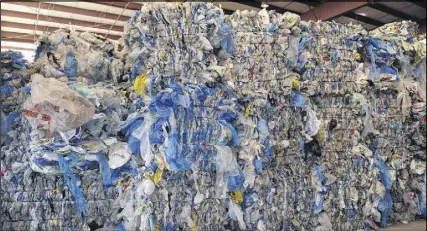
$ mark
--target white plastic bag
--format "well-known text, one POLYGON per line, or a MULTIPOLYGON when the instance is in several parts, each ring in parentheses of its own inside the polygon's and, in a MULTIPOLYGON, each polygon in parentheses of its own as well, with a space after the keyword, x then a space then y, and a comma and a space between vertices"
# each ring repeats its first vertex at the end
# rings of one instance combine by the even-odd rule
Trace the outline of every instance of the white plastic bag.
POLYGON ((45 128, 51 132, 65 132, 80 127, 94 115, 95 109, 93 105, 87 100, 76 92, 72 90, 64 83, 52 78, 44 78, 42 75, 36 74, 32 76, 31 91, 31 97, 23 104, 24 113, 34 128, 40 128, 39 122, 44 121, 48 123, 40 127, 45 128))

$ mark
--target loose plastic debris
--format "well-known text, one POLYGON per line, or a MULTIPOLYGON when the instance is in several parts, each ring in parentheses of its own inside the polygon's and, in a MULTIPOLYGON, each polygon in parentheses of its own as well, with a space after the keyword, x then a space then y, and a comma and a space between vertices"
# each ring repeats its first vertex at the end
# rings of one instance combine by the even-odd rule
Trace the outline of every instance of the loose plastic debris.
MULTIPOLYGON (((426 141, 425 34, 417 35, 417 24, 407 21, 391 23, 368 32, 359 25, 346 25, 333 22, 303 22, 296 14, 267 11, 237 11, 228 17, 214 4, 189 2, 185 3, 152 3, 144 5, 129 21, 125 28, 123 57, 119 57, 111 41, 89 33, 68 32, 61 30, 43 35, 39 40, 31 82, 26 87, 27 78, 19 77, 21 82, 12 91, 7 84, 12 69, 2 69, 2 98, 16 91, 22 92, 18 100, 2 109, 2 150, 1 167, 2 205, 1 228, 8 230, 225 230, 367 230, 426 217, 425 164, 426 141), (7 135, 12 141, 4 144, 3 137, 7 135)), ((19 54, 2 54, 2 65, 12 58, 16 70, 24 71, 19 54)))

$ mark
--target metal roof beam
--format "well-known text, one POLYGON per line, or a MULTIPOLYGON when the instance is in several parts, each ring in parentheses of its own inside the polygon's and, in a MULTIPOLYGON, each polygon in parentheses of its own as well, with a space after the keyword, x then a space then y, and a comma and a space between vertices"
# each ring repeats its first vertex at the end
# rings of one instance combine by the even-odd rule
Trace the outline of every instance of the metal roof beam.
MULTIPOLYGON (((54 27, 48 26, 43 26, 37 25, 37 28, 35 28, 35 25, 25 24, 21 23, 11 22, 1 21, 1 27, 7 27, 23 29, 32 30, 37 29, 35 30, 43 32, 46 31, 51 32, 59 29, 63 29, 65 28, 54 27)), ((108 38, 114 40, 118 40, 122 37, 117 35, 112 35, 108 34, 107 37, 108 38)), ((83 28, 74 28, 78 31, 87 31, 83 28)), ((103 36, 105 36, 103 34, 95 33, 96 34, 103 36)), ((90 32, 93 33, 95 32, 90 32)))
POLYGON ((344 14, 341 16, 345 16, 362 22, 365 23, 373 25, 377 27, 384 25, 382 22, 368 17, 356 14, 352 12, 348 12, 344 14))
POLYGON ((396 10, 394 9, 378 3, 374 4, 372 4, 368 6, 372 8, 378 10, 396 17, 401 19, 406 20, 417 21, 418 19, 416 18, 401 12, 402 11, 396 10))
POLYGON ((105 29, 109 30, 111 26, 111 30, 123 32, 123 27, 121 26, 112 26, 108 24, 98 24, 86 21, 56 17, 51 16, 47 17, 43 15, 39 15, 39 19, 37 19, 37 14, 34 14, 21 12, 6 10, 1 9, 1 15, 3 16, 7 16, 19 18, 24 18, 34 20, 40 20, 40 17, 44 17, 48 19, 43 21, 48 21, 60 23, 67 25, 71 24, 74 25, 82 26, 92 28, 105 29))
POLYGON ((301 20, 308 21, 315 21, 320 20, 325 21, 332 18, 340 16, 347 12, 357 9, 364 6, 364 5, 368 4, 367 0, 363 1, 357 1, 351 2, 353 1, 345 2, 337 2, 333 1, 329 2, 326 2, 313 9, 308 11, 305 13, 301 15, 301 20))
POLYGON ((6 3, 17 5, 31 7, 35 8, 39 8, 39 3, 40 5, 40 9, 55 10, 55 11, 64 12, 83 15, 88 16, 106 18, 104 19, 109 19, 121 21, 127 21, 131 18, 130 17, 121 15, 121 16, 114 14, 108 13, 92 10, 84 9, 73 7, 65 6, 56 4, 52 4, 40 2, 19 2, 9 1, 6 3))

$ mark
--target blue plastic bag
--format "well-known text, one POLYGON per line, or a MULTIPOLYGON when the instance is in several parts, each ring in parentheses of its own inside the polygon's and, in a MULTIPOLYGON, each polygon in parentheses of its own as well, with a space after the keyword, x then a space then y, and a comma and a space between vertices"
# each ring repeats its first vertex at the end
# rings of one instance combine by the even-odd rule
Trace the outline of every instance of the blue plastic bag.
POLYGON ((77 178, 76 178, 67 162, 65 160, 63 155, 59 154, 57 154, 59 165, 62 171, 64 176, 64 180, 67 184, 68 188, 74 197, 77 209, 79 215, 83 215, 83 214, 86 209, 85 199, 80 189, 77 184, 77 178))
POLYGON ((64 72, 70 81, 75 81, 77 76, 77 69, 78 63, 73 52, 69 51, 66 56, 64 68, 64 72))

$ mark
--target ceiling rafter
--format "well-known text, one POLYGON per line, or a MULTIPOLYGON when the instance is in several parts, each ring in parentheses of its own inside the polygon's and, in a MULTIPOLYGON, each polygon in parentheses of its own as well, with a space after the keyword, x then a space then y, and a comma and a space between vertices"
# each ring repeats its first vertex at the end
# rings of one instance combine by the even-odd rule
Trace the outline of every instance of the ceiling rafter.
MULTIPOLYGON (((33 29, 33 25, 21 23, 13 22, 1 21, 1 27, 8 27, 22 29, 26 29, 31 30, 33 29)), ((38 25, 37 30, 38 31, 45 32, 43 31, 52 32, 58 29, 64 29, 64 28, 48 26, 42 26, 38 25)), ((106 37, 113 40, 118 40, 122 37, 121 36, 108 34, 106 37)), ((84 28, 75 28, 77 32, 78 31, 86 31, 86 29, 84 28)), ((104 36, 99 33, 93 32, 90 33, 93 33, 98 34, 102 36, 104 36)))
MULTIPOLYGON (((107 13, 99 11, 86 9, 79 8, 75 7, 65 6, 57 4, 53 4, 40 2, 16 2, 11 1, 6 3, 17 5, 25 5, 23 6, 38 8, 40 3, 40 9, 55 10, 55 11, 64 12, 83 15, 87 16, 98 17, 102 14, 103 18, 109 19, 116 20, 118 16, 117 14, 107 13)), ((121 15, 118 20, 121 21, 127 21, 131 18, 130 17, 122 15, 121 15)))
MULTIPOLYGON (((105 5, 109 6, 113 6, 121 8, 125 8, 125 7, 128 3, 127 9, 132 10, 140 11, 142 6, 141 4, 129 2, 123 1, 105 2, 100 2, 96 1, 96 3, 105 5)), ((89 2, 91 1, 87 1, 85 2, 89 2)))
MULTIPOLYGON (((51 20, 47 20, 50 21, 60 23, 67 25, 71 24, 74 25, 87 27, 91 28, 106 29, 110 29, 111 25, 107 24, 98 25, 94 26, 95 23, 81 20, 72 19, 49 16, 51 20)), ((2 8, 1 13, 2 16, 7 16, 19 18, 24 18, 33 20, 37 20, 37 15, 35 14, 21 12, 8 10, 3 10, 2 8)), ((123 27, 121 26, 113 26, 111 30, 123 32, 123 27)))
MULTIPOLYGON (((1 31, 1 40, 13 39, 13 42, 16 39, 29 40, 33 42, 31 43, 35 43, 33 41, 33 35, 31 34, 21 33, 5 31, 1 31)), ((39 35, 36 35, 37 39, 39 35)))

